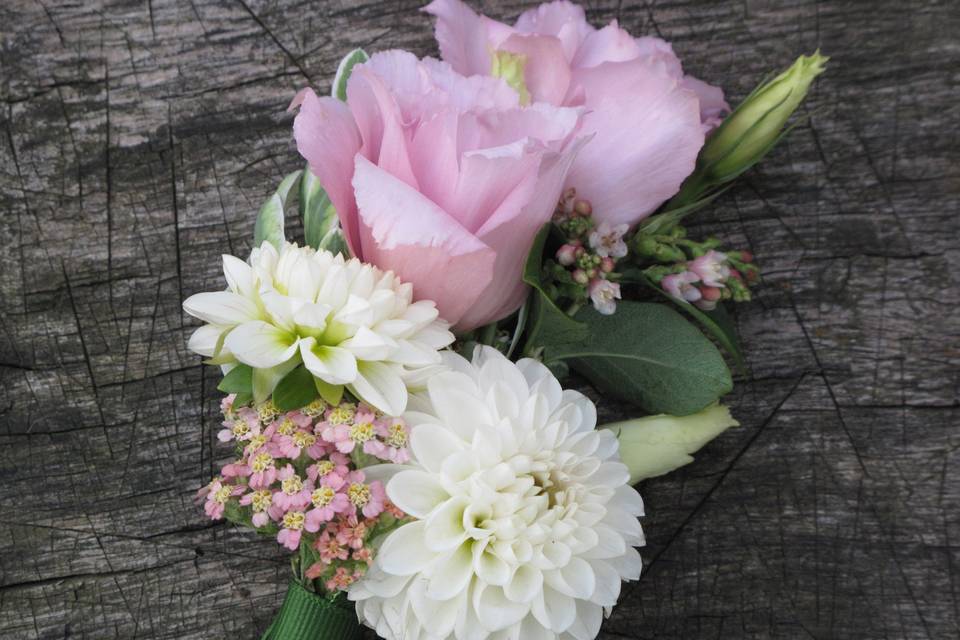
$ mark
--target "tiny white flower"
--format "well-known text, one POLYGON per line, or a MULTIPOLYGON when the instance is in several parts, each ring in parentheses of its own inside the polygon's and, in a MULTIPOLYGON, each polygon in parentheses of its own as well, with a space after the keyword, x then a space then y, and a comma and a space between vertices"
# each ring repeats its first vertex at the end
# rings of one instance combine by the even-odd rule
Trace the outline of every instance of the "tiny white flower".
POLYGON ((607 222, 603 222, 589 235, 589 244, 596 254, 602 257, 621 258, 627 255, 628 248, 623 238, 629 228, 628 224, 623 224, 612 226, 607 222))
POLYGON ((417 374, 417 369, 440 364, 439 350, 451 344, 454 338, 431 301, 412 301, 412 286, 401 282, 392 272, 384 272, 361 261, 288 243, 279 251, 266 241, 252 252, 248 264, 232 256, 222 256, 228 290, 196 294, 184 301, 185 312, 208 323, 193 334, 187 346, 195 352, 213 358, 216 364, 230 365, 239 362, 258 370, 254 381, 261 380, 259 392, 269 394, 281 377, 301 363, 318 379, 331 387, 346 386, 354 395, 390 415, 399 415, 405 408, 408 395, 406 379, 417 374))
POLYGON ((629 469, 619 461, 615 432, 595 429, 596 407, 579 392, 564 390, 545 366, 529 358, 514 364, 493 348, 481 347, 470 362, 451 352, 443 353, 449 370, 432 376, 425 394, 413 396, 404 418, 411 427, 410 443, 413 460, 387 481, 387 494, 394 504, 415 519, 386 536, 367 575, 349 590, 361 620, 387 640, 434 640, 508 638, 528 640, 591 639, 597 635, 604 613, 617 602, 622 580, 638 579, 642 562, 635 547, 645 543, 637 516, 643 515, 643 500, 629 484, 629 469))
POLYGON ((612 315, 616 309, 616 300, 621 299, 620 285, 604 279, 597 278, 589 283, 588 290, 594 308, 602 315, 612 315))

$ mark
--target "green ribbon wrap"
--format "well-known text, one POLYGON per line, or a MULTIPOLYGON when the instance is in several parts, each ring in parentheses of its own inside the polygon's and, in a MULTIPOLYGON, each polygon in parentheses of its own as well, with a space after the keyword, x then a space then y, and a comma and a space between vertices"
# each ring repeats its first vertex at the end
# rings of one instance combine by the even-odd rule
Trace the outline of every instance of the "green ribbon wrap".
POLYGON ((358 640, 361 636, 362 628, 357 618, 354 604, 346 599, 342 594, 332 601, 327 597, 309 591, 296 580, 291 580, 281 609, 260 640, 358 640))

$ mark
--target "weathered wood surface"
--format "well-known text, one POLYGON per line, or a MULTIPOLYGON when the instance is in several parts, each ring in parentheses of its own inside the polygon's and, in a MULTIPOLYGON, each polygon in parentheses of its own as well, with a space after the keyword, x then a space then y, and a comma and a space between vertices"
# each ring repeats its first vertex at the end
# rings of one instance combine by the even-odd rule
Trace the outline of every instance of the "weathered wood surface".
MULTIPOLYGON (((220 285, 219 254, 248 252, 256 207, 281 176, 299 165, 285 108, 295 90, 309 83, 325 90, 340 55, 353 46, 435 52, 429 21, 411 0, 383 3, 230 0, 4 0, 0 6, 0 515, 0 637, 255 638, 281 602, 288 568, 276 545, 204 519, 190 499, 216 468, 216 378, 184 346, 192 324, 180 310, 184 296, 220 285)), ((605 625, 602 638, 946 638, 960 635, 960 467, 958 238, 960 10, 955 2, 756 0, 703 3, 663 0, 656 2, 588 2, 589 15, 597 24, 616 17, 635 34, 654 33, 673 41, 688 70, 742 96, 769 69, 819 46, 834 59, 809 100, 810 122, 702 219, 702 228, 749 246, 761 260, 766 284, 737 317, 751 368, 730 399, 743 425, 711 444, 689 468, 641 487, 648 504, 646 570, 605 625)), ((484 11, 511 20, 522 8, 516 2, 485 2, 484 11)), ((607 404, 603 416, 620 417, 626 408, 607 404)))

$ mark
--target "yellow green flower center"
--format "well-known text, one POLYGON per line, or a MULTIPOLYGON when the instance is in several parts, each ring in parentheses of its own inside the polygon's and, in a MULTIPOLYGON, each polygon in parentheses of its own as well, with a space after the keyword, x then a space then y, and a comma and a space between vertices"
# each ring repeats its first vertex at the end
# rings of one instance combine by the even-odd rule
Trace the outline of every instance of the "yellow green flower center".
POLYGON ((285 418, 280 424, 277 428, 277 432, 281 435, 288 436, 292 435, 297 430, 297 426, 290 418, 285 418))
POLYGON ((387 442, 389 445, 397 448, 406 446, 408 442, 408 438, 405 426, 403 423, 398 422, 391 425, 388 430, 387 442))
POLYGON ((302 490, 303 486, 302 480, 298 475, 294 475, 281 481, 281 487, 283 492, 288 495, 293 495, 302 490))
POLYGON ((368 441, 374 436, 374 425, 368 422, 362 422, 354 425, 350 427, 349 436, 352 441, 362 443, 368 441))
POLYGON ((293 530, 300 530, 303 528, 305 521, 305 516, 303 512, 296 511, 292 511, 285 514, 282 521, 285 528, 293 530))
POLYGON ((328 460, 324 460, 316 463, 315 468, 318 477, 322 477, 327 475, 332 472, 335 468, 334 463, 328 460))
POLYGON ((308 447, 312 445, 316 442, 316 436, 307 432, 299 431, 294 434, 292 438, 295 446, 300 447, 308 447))
POLYGON ((266 443, 267 437, 261 434, 257 434, 250 437, 248 444, 249 450, 252 451, 256 450, 262 447, 266 443))
POLYGON ((259 418, 262 423, 271 423, 280 413, 271 399, 259 405, 257 409, 259 418))
POLYGON ((267 510, 272 504, 272 495, 270 491, 266 490, 259 490, 252 493, 251 506, 255 512, 262 512, 267 510))
POLYGON ((305 415, 313 417, 321 415, 328 407, 327 403, 324 400, 317 398, 306 406, 302 411, 305 415))
POLYGON ((232 431, 233 435, 237 438, 241 438, 249 434, 250 430, 249 426, 245 420, 238 420, 233 423, 232 427, 232 431))
POLYGON ((352 483, 348 489, 347 494, 350 501, 357 507, 363 507, 369 502, 371 495, 369 487, 367 485, 360 483, 352 483))
POLYGON ((333 425, 344 424, 351 422, 355 415, 355 409, 351 404, 345 403, 333 409, 330 414, 327 420, 328 423, 333 425))
POLYGON ((228 486, 221 486, 214 494, 214 500, 217 502, 222 504, 227 502, 231 494, 231 488, 228 486))
POLYGON ((335 495, 335 491, 329 487, 320 487, 312 492, 311 499, 314 506, 320 508, 327 506, 331 503, 335 495))
POLYGON ((274 466, 274 460, 270 454, 265 452, 263 452, 256 455, 252 461, 251 466, 254 472, 263 472, 274 466))

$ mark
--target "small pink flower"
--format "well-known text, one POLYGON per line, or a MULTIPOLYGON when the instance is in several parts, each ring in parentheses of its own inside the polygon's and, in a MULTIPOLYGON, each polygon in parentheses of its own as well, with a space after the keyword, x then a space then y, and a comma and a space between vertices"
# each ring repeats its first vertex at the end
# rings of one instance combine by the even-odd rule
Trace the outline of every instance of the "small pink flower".
POLYGON ((692 284, 699 281, 699 276, 692 272, 686 271, 678 274, 672 274, 664 277, 661 283, 662 288, 670 295, 678 300, 688 302, 694 302, 700 299, 702 295, 699 289, 692 284))
POLYGON ((710 250, 704 255, 699 257, 688 263, 688 267, 689 271, 697 275, 704 284, 710 287, 723 287, 726 279, 730 277, 730 267, 726 264, 727 258, 725 254, 714 250, 710 250))
POLYGON ((362 508, 362 514, 368 518, 375 518, 384 511, 384 506, 386 499, 385 489, 381 481, 374 481, 368 485, 370 493, 369 501, 362 508))
POLYGON ((346 590, 359 576, 358 572, 350 572, 346 567, 338 567, 335 572, 334 576, 324 584, 328 591, 346 590))
POLYGON ((277 471, 275 467, 275 461, 272 455, 266 451, 261 451, 252 457, 250 464, 251 473, 249 481, 250 488, 260 489, 266 488, 273 484, 277 477, 277 471))
POLYGON ((626 244, 623 239, 629 228, 629 224, 624 224, 612 225, 604 220, 590 235, 589 238, 589 244, 596 254, 604 258, 608 257, 616 259, 621 258, 627 255, 628 249, 626 244))
POLYGON ((313 465, 307 468, 307 476, 316 484, 318 483, 324 486, 329 486, 335 489, 339 489, 344 483, 345 479, 349 472, 349 459, 343 454, 335 452, 330 455, 328 460, 319 460, 313 465))
POLYGON ((220 479, 216 479, 209 485, 209 489, 206 494, 206 501, 204 506, 204 510, 207 516, 217 521, 223 517, 226 503, 230 498, 243 493, 245 487, 237 485, 232 486, 224 484, 220 479))
POLYGON ((240 504, 246 506, 251 506, 254 513, 252 517, 252 522, 255 527, 260 527, 264 526, 268 523, 269 519, 268 511, 272 505, 272 492, 265 489, 261 489, 243 495, 240 500, 240 504))
POLYGON ((323 439, 335 445, 338 451, 345 454, 351 453, 359 443, 364 446, 364 452, 373 454, 373 450, 367 450, 366 444, 375 437, 374 419, 371 413, 369 421, 362 421, 358 418, 353 424, 333 424, 326 427, 322 432, 323 439))
POLYGON ((222 423, 225 428, 218 432, 218 440, 225 443, 233 440, 242 441, 248 441, 254 436, 260 434, 260 424, 255 412, 241 410, 241 411, 234 420, 226 420, 222 423))
POLYGON ((365 546, 364 548, 354 551, 352 555, 352 559, 365 562, 368 566, 372 565, 373 559, 373 555, 371 549, 365 546))
POLYGON ((590 282, 588 290, 593 306, 600 314, 607 315, 612 315, 616 309, 616 300, 621 299, 620 285, 604 279, 597 278, 590 282))
POLYGON ((276 449, 282 457, 286 457, 295 460, 300 457, 303 450, 316 444, 318 439, 314 434, 308 431, 298 429, 292 435, 280 435, 275 438, 276 449))
POLYGON ((226 416, 230 414, 233 409, 233 405, 236 398, 236 393, 232 394, 229 394, 220 401, 221 413, 226 416))
POLYGON ((339 513, 344 513, 350 509, 350 502, 346 494, 338 492, 330 487, 322 486, 313 490, 311 497, 311 503, 314 508, 307 512, 305 528, 312 533, 319 530, 322 524, 331 520, 339 513))
POLYGON ((288 464, 276 474, 281 483, 281 490, 274 493, 272 501, 273 505, 286 511, 293 509, 299 510, 307 507, 310 503, 313 486, 309 479, 306 483, 295 471, 292 465, 288 464))
POLYGON ((305 576, 309 579, 313 580, 318 578, 322 576, 327 570, 328 564, 322 561, 319 561, 314 563, 309 567, 305 573, 305 576))
POLYGON ((335 560, 346 560, 349 556, 349 550, 343 546, 338 537, 338 532, 330 530, 332 529, 327 527, 320 535, 316 543, 315 547, 319 553, 322 561, 329 563, 335 560))
POLYGON ((301 511, 290 511, 283 516, 282 523, 283 527, 277 535, 277 540, 280 544, 293 551, 298 549, 302 534, 302 530, 305 523, 305 514, 301 511))
POLYGON ((362 522, 358 522, 356 516, 350 516, 346 523, 341 524, 336 536, 339 543, 355 550, 361 549, 364 545, 366 536, 368 532, 366 523, 362 522))

